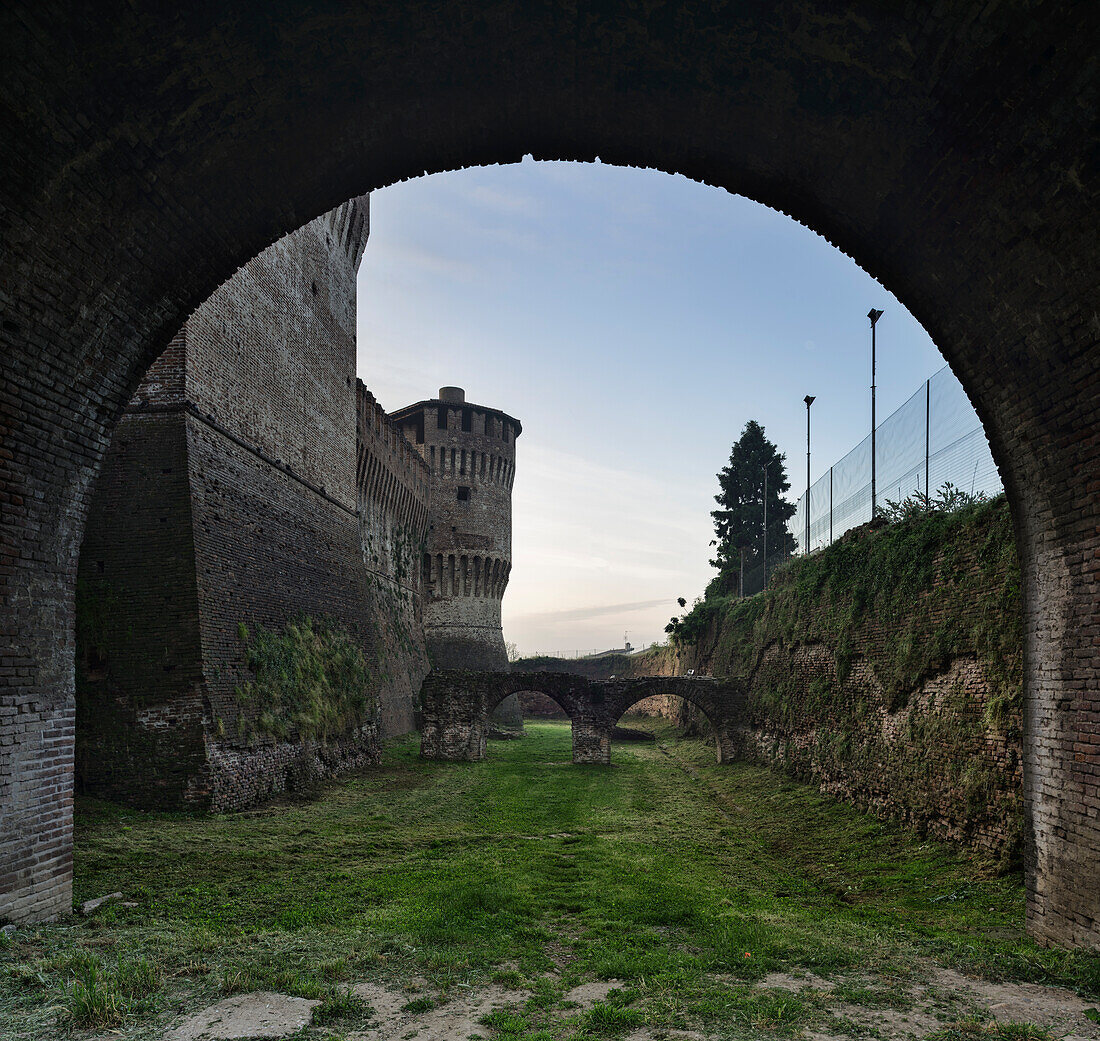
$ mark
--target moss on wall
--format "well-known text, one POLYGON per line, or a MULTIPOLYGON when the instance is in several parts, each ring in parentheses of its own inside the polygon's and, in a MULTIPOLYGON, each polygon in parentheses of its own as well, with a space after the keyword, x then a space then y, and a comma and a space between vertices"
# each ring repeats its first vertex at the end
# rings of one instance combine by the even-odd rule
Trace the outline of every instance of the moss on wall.
POLYGON ((681 668, 744 677, 749 693, 749 722, 740 735, 743 756, 772 763, 835 794, 905 820, 919 828, 981 847, 1007 865, 1018 856, 1021 828, 1022 647, 1019 572, 1008 506, 1003 497, 956 512, 938 512, 890 525, 868 525, 850 532, 821 553, 792 560, 776 572, 769 591, 751 598, 714 597, 697 603, 677 626, 671 641, 681 668))
POLYGON ((281 740, 296 738, 327 744, 330 738, 347 734, 372 721, 377 711, 374 678, 357 641, 331 621, 302 614, 278 630, 269 630, 259 624, 251 633, 242 622, 238 633, 246 648, 248 665, 255 677, 237 687, 237 698, 250 710, 239 717, 245 727, 281 740))

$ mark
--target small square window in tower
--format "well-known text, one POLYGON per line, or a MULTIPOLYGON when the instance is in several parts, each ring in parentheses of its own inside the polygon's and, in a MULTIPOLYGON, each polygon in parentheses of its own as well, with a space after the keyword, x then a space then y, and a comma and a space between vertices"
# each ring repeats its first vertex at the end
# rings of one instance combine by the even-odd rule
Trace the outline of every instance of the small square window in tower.
POLYGON ((457 489, 457 501, 469 501, 470 497, 470 487, 466 486, 459 486, 457 489))

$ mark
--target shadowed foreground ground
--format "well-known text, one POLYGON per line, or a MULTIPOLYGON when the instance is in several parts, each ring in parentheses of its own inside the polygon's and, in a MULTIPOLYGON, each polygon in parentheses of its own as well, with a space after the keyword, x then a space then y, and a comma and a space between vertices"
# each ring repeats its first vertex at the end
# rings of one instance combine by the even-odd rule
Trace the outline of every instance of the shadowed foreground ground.
MULTIPOLYGON (((18 1039, 79 1035, 162 1038, 210 1005, 257 991, 289 995, 287 1029, 308 1038, 484 1038, 835 1036, 854 1037, 987 1037, 1100 1036, 1091 1012, 1100 996, 1100 956, 1040 950, 1024 937, 1021 877, 995 877, 982 865, 754 767, 714 765, 713 750, 650 720, 640 723, 658 730, 659 742, 616 747, 613 768, 572 766, 568 724, 531 724, 525 741, 493 742, 486 762, 471 764, 421 763, 412 740, 390 748, 382 768, 333 784, 316 803, 279 803, 251 812, 207 818, 140 813, 88 800, 77 813, 76 902, 118 891, 125 899, 59 925, 21 930, 0 940, 0 1037, 18 1039), (1016 983, 1062 985, 1061 992, 1016 983)), ((192 1024, 191 1036, 226 1029, 232 1005, 192 1024)))

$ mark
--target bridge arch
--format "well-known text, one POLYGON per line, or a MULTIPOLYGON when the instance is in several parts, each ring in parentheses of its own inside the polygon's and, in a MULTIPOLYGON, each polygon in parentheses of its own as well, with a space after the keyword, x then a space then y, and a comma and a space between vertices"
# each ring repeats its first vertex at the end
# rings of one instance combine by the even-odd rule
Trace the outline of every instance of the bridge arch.
MULTIPOLYGON (((718 703, 713 691, 708 691, 703 685, 705 678, 699 678, 700 682, 693 684, 662 683, 660 678, 656 678, 651 690, 639 692, 624 699, 621 714, 612 721, 615 726, 636 706, 650 697, 669 696, 678 698, 694 706, 704 715, 715 739, 716 760, 720 764, 728 764, 736 760, 736 746, 733 737, 738 704, 732 701, 724 705, 718 703)), ((611 736, 614 741, 614 729, 611 736)))
POLYGON ((7 106, 0 262, 3 452, 0 456, 0 601, 7 640, 0 732, 19 734, 0 771, 0 797, 10 809, 0 833, 0 867, 11 880, 0 914, 29 921, 67 910, 70 899, 75 566, 89 494, 117 418, 143 373, 191 311, 238 267, 274 240, 357 193, 418 174, 537 157, 651 166, 717 185, 784 211, 826 237, 887 285, 927 329, 964 384, 985 426, 1012 504, 1024 572, 1029 928, 1042 940, 1100 942, 1100 755, 1094 720, 1100 693, 1100 650, 1095 639, 1100 562, 1093 477, 1100 469, 1095 406, 1100 387, 1095 267, 1097 197, 1095 9, 1088 4, 1057 3, 1040 17, 1019 5, 897 8, 864 0, 786 0, 757 6, 714 0, 653 9, 631 4, 582 13, 568 5, 411 3, 383 7, 253 5, 232 14, 186 5, 167 18, 139 3, 120 10, 59 2, 8 4, 0 20, 7 106))

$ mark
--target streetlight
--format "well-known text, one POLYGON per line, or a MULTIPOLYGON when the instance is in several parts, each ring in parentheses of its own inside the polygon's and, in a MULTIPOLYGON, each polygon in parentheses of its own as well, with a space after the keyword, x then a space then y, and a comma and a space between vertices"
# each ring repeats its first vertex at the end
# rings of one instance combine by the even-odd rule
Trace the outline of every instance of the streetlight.
POLYGON ((876 493, 876 439, 875 400, 876 342, 875 335, 876 323, 883 316, 883 311, 872 308, 867 314, 871 324, 872 345, 871 424, 871 478, 872 522, 876 519, 877 506, 876 493))
POLYGON ((763 587, 766 591, 767 585, 767 497, 768 475, 767 465, 765 465, 764 470, 763 501, 763 587))
POLYGON ((810 459, 810 407, 815 400, 815 396, 807 395, 804 398, 807 414, 807 476, 805 506, 805 531, 804 554, 808 556, 810 540, 810 492, 811 482, 810 459))

